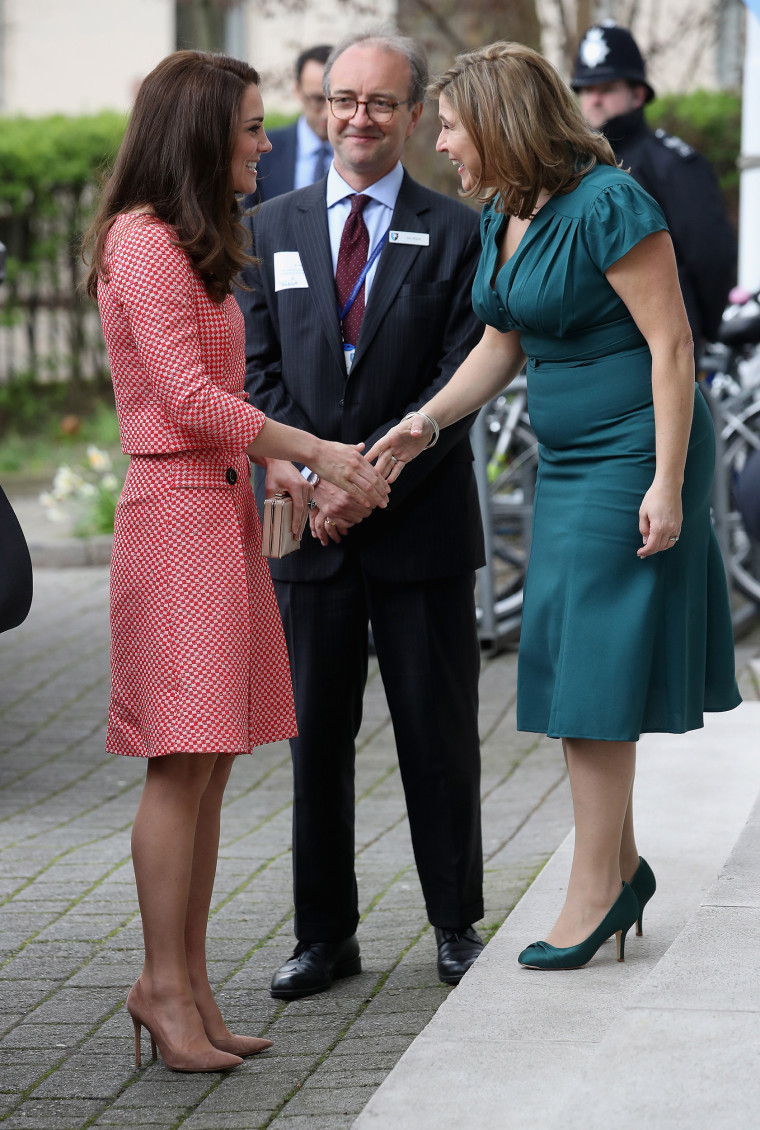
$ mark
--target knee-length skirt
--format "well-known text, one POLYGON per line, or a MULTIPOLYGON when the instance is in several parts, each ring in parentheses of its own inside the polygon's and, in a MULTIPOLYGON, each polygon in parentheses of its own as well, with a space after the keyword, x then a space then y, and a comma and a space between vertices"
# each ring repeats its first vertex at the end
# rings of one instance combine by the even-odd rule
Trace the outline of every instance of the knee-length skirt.
POLYGON ((526 582, 518 672, 517 729, 562 737, 635 742, 642 732, 684 732, 703 726, 703 712, 731 710, 741 701, 734 677, 733 633, 724 569, 710 519, 710 492, 714 461, 714 435, 709 411, 700 392, 695 390, 694 417, 683 485, 683 524, 678 544, 649 558, 640 559, 639 507, 655 473, 655 428, 649 351, 641 348, 594 361, 531 364, 528 370, 530 415, 541 444, 530 560, 526 582))
POLYGON ((155 758, 177 752, 250 753, 255 746, 297 735, 287 650, 267 564, 261 553, 261 529, 251 489, 247 456, 216 451, 132 457, 116 516, 111 572, 111 653, 112 685, 106 744, 108 753, 155 758))

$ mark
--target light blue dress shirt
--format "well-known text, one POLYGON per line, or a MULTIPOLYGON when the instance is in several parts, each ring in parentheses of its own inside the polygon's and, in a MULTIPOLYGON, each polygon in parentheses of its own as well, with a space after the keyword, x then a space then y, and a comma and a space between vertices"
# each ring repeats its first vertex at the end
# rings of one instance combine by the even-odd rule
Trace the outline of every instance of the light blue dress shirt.
MULTIPOLYGON (((364 190, 363 194, 371 197, 362 212, 369 237, 369 255, 373 251, 378 241, 386 237, 404 174, 403 166, 400 161, 388 174, 364 190)), ((329 234, 333 264, 333 276, 336 272, 340 243, 344 225, 350 211, 350 197, 357 193, 338 173, 333 163, 328 173, 326 198, 329 234)), ((365 306, 367 301, 379 259, 379 255, 365 278, 365 306)), ((314 474, 308 466, 304 466, 301 471, 302 476, 308 480, 314 474)))
MULTIPOLYGON (((403 167, 400 161, 391 172, 361 192, 371 198, 365 206, 362 213, 369 236, 369 256, 373 252, 378 241, 384 238, 390 225, 404 173, 403 167)), ((327 214, 333 264, 333 276, 336 272, 340 243, 344 225, 350 211, 350 198, 357 193, 340 175, 332 164, 328 174, 326 196, 327 214)), ((366 306, 379 259, 379 255, 365 278, 365 302, 366 306)))
MULTIPOLYGON (((332 148, 328 142, 323 142, 307 123, 303 116, 297 120, 297 141, 294 186, 297 189, 309 186, 314 182, 314 168, 318 152, 323 145, 327 147, 329 159, 332 160, 332 148)), ((325 164, 326 169, 328 161, 326 157, 325 164)))

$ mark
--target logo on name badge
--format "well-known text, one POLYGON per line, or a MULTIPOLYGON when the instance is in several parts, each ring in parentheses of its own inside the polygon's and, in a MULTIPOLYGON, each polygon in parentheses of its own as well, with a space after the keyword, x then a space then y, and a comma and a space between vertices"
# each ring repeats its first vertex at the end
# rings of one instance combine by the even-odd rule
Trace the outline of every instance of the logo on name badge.
POLYGON ((421 232, 397 230, 393 230, 389 232, 389 241, 399 244, 405 244, 415 246, 429 246, 430 238, 429 233, 421 232))

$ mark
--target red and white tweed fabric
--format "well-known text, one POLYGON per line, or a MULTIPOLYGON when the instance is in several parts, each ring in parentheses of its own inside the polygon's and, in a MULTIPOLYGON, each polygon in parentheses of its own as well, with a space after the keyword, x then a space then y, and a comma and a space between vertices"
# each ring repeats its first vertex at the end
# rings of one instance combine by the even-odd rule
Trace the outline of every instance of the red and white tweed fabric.
POLYGON ((111 753, 149 757, 181 752, 249 753, 257 745, 297 734, 286 646, 266 561, 260 555, 261 530, 248 478, 246 447, 262 428, 266 417, 242 399, 245 365, 243 318, 233 297, 213 304, 184 253, 172 246, 170 230, 151 217, 119 216, 108 236, 108 279, 99 285, 99 303, 113 379, 123 447, 132 457, 116 516, 111 575, 111 648, 112 688, 106 748, 111 753))

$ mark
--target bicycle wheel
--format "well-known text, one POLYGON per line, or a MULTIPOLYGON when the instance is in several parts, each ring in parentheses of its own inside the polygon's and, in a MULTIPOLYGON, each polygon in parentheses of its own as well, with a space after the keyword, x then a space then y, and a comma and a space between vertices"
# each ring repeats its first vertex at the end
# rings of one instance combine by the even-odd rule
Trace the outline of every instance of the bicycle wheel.
POLYGON ((719 462, 716 468, 716 492, 723 492, 723 503, 714 513, 716 532, 723 551, 730 580, 739 592, 760 606, 760 543, 751 538, 745 527, 737 500, 737 488, 742 474, 751 455, 760 450, 760 403, 755 398, 756 392, 744 392, 740 396, 718 402, 720 425, 719 462), (718 515, 717 510, 724 509, 726 514, 718 515))
POLYGON ((491 552, 491 566, 488 577, 489 590, 479 581, 479 601, 490 601, 500 637, 510 639, 519 635, 525 577, 530 549, 533 504, 538 460, 538 443, 529 423, 524 379, 518 378, 508 393, 491 402, 485 411, 485 475, 480 475, 487 483, 484 522, 491 552))

